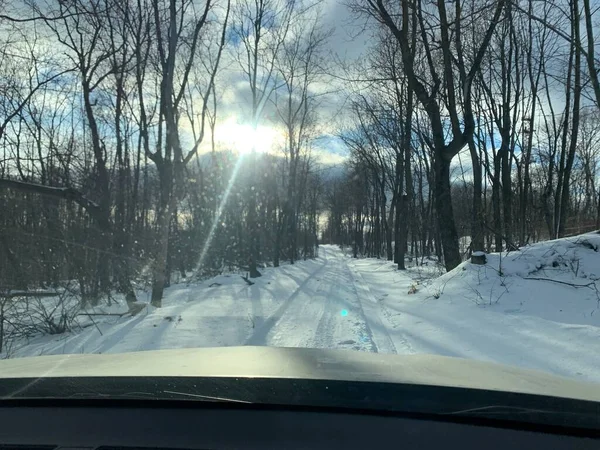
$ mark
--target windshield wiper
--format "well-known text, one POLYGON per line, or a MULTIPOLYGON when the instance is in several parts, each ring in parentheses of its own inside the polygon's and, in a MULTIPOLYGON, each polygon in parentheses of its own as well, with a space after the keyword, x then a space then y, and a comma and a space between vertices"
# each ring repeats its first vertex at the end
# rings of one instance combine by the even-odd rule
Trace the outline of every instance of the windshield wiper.
POLYGON ((542 414, 571 415, 580 415, 584 413, 540 409, 503 405, 489 405, 487 406, 479 407, 443 413, 443 415, 486 415, 509 414, 542 414))
POLYGON ((192 398, 197 400, 201 400, 217 402, 234 403, 239 403, 250 404, 253 402, 237 399, 220 397, 210 396, 192 393, 164 390, 161 392, 168 394, 177 395, 192 398))

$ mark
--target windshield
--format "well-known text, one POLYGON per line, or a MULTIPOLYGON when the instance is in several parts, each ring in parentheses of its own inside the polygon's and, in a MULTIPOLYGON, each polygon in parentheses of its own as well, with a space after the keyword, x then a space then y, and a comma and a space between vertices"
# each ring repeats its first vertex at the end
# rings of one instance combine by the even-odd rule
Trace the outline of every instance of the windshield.
POLYGON ((245 346, 294 347, 406 355, 436 355, 503 364, 589 382, 600 382, 600 137, 600 79, 596 43, 600 14, 595 0, 550 1, 282 0, 22 0, 0 4, 0 359, 70 354, 108 354, 183 348, 245 346))

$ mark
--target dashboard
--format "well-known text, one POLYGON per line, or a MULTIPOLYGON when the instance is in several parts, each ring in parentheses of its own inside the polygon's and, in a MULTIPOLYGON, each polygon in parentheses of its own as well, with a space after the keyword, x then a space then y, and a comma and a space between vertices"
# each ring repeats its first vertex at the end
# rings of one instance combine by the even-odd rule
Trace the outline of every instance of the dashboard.
POLYGON ((0 407, 0 449, 101 449, 105 450, 148 449, 282 449, 346 449, 409 448, 430 449, 450 448, 473 449, 599 449, 600 442, 596 436, 542 427, 538 429, 517 429, 501 425, 488 426, 484 424, 426 418, 405 417, 389 414, 312 410, 305 408, 291 410, 240 405, 187 402, 144 401, 137 405, 130 401, 88 402, 88 406, 78 401, 25 401, 0 407))

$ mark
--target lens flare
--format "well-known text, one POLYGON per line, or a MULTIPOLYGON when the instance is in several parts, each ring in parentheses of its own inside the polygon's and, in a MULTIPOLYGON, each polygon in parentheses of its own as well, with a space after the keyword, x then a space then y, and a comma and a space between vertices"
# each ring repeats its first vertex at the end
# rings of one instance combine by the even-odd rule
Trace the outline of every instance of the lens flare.
POLYGON ((239 170, 242 164, 243 157, 238 157, 225 191, 217 210, 207 237, 201 252, 194 272, 198 277, 199 271, 205 259, 215 234, 216 229, 220 222, 220 220, 232 188, 235 183, 239 170))

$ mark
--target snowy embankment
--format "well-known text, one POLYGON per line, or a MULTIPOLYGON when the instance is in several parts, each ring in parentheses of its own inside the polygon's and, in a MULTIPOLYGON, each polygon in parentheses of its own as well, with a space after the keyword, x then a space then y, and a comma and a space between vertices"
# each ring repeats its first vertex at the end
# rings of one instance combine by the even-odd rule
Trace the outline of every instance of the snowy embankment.
POLYGON ((590 233, 580 236, 535 244, 510 253, 486 255, 487 263, 482 266, 465 262, 452 271, 422 284, 412 283, 402 274, 394 270, 393 265, 370 260, 359 260, 350 264, 359 273, 381 304, 381 310, 391 328, 390 335, 405 344, 401 352, 428 353, 491 361, 552 372, 556 374, 600 381, 600 234, 590 233), (398 295, 415 292, 411 295, 398 295))
POLYGON ((10 357, 71 353, 113 353, 157 349, 212 346, 257 345, 351 349, 385 353, 430 353, 492 361, 600 382, 600 295, 596 289, 600 274, 600 234, 587 234, 578 237, 536 244, 508 254, 487 256, 487 263, 481 267, 467 262, 443 276, 432 279, 438 268, 419 266, 399 273, 389 261, 370 259, 352 260, 335 246, 321 246, 318 259, 269 269, 250 286, 239 275, 223 275, 198 284, 179 284, 166 290, 162 309, 149 307, 135 317, 83 316, 84 329, 60 335, 36 337, 13 346, 10 357))

